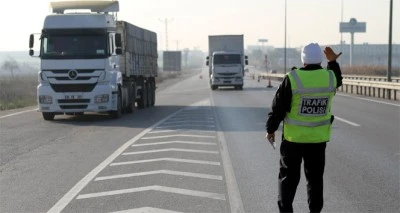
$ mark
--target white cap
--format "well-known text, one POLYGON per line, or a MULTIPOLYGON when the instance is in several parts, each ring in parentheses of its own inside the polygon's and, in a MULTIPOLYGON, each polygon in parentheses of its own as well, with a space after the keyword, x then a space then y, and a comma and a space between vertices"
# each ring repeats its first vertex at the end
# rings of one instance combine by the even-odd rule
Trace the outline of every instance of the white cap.
POLYGON ((302 48, 301 57, 301 59, 303 64, 320 64, 322 61, 322 52, 320 47, 318 43, 310 43, 302 48))

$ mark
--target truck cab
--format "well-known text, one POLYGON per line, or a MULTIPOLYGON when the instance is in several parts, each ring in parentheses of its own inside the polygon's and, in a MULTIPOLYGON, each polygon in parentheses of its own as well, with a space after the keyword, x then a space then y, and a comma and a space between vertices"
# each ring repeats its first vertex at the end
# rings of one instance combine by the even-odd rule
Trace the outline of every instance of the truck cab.
POLYGON ((242 89, 243 87, 244 67, 242 62, 242 58, 243 58, 242 54, 238 52, 217 51, 212 54, 211 62, 212 63, 208 65, 211 66, 210 81, 211 88, 214 90, 221 86, 232 86, 238 89, 242 89))
MULTIPOLYGON (((82 114, 86 112, 104 112, 110 114, 114 118, 120 117, 123 111, 132 112, 137 100, 139 108, 154 105, 155 81, 157 63, 156 49, 156 34, 122 21, 117 21, 115 14, 119 11, 119 1, 61 1, 59 2, 50 2, 53 13, 46 16, 40 36, 40 70, 38 74, 39 84, 37 88, 38 107, 45 120, 53 120, 56 114, 82 114), (140 49, 143 53, 133 48, 133 40, 139 45, 149 47, 140 49), (142 36, 138 39, 130 34, 142 36), (136 57, 145 53, 147 57, 136 57), (149 66, 139 66, 143 64, 147 64, 149 66), (66 12, 71 10, 75 12, 66 12)), ((34 55, 34 36, 31 34, 29 44, 30 56, 34 55)))
POLYGON ((244 81, 244 68, 248 63, 247 56, 244 55, 244 35, 209 35, 208 39, 209 53, 206 59, 207 59, 206 65, 209 66, 209 71, 210 87, 213 91, 221 87, 233 87, 240 90, 243 89, 244 81))

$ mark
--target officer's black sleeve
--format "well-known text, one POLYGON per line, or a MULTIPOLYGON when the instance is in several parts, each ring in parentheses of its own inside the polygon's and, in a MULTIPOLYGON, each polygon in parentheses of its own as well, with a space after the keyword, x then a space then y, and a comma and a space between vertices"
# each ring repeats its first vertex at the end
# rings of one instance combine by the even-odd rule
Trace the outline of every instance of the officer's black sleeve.
POLYGON ((341 70, 339 64, 335 61, 331 61, 333 62, 328 62, 327 68, 328 70, 332 70, 334 73, 336 77, 337 81, 337 86, 336 86, 337 88, 341 86, 342 84, 342 79, 343 79, 341 70))
POLYGON ((268 133, 274 133, 279 127, 281 121, 285 118, 286 114, 286 113, 290 111, 292 95, 291 86, 289 78, 286 75, 275 94, 272 104, 271 109, 272 111, 268 114, 268 118, 266 124, 266 129, 268 133))

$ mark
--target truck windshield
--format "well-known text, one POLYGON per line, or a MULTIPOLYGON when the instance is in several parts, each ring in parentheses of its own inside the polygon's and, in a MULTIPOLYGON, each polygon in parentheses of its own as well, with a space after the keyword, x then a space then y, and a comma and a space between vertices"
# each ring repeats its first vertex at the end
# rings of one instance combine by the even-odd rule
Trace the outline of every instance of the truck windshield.
POLYGON ((213 61, 214 65, 229 64, 241 64, 241 58, 239 54, 220 54, 218 55, 214 55, 213 61))
POLYGON ((42 37, 41 54, 41 58, 46 59, 88 59, 103 58, 107 57, 107 39, 106 35, 69 35, 51 34, 47 34, 42 37))

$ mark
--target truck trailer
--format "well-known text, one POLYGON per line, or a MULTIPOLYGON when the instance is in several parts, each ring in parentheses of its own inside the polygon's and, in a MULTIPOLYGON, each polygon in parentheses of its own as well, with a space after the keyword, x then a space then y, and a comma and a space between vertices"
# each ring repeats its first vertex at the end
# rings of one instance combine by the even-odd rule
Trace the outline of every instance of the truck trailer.
MULTIPOLYGON (((60 2, 51 2, 52 14, 46 16, 40 38, 40 69, 38 74, 39 84, 37 88, 37 94, 38 108, 45 120, 53 120, 55 115, 62 114, 80 115, 86 112, 108 113, 112 118, 119 118, 123 112, 132 113, 136 107, 141 108, 153 106, 155 102, 156 77, 158 69, 157 60, 157 35, 153 32, 136 26, 125 21, 117 20, 116 14, 119 10, 119 1, 62 1, 60 2), (71 9, 74 13, 68 13, 71 9)), ((30 55, 35 57, 34 46, 34 34, 31 34, 29 41, 30 55)))
POLYGON ((225 86, 229 86, 239 90, 243 89, 244 80, 244 68, 248 63, 247 56, 244 55, 244 39, 243 35, 210 35, 208 38, 208 53, 206 65, 209 66, 209 74, 210 86, 212 90, 218 89, 218 87, 225 86))

